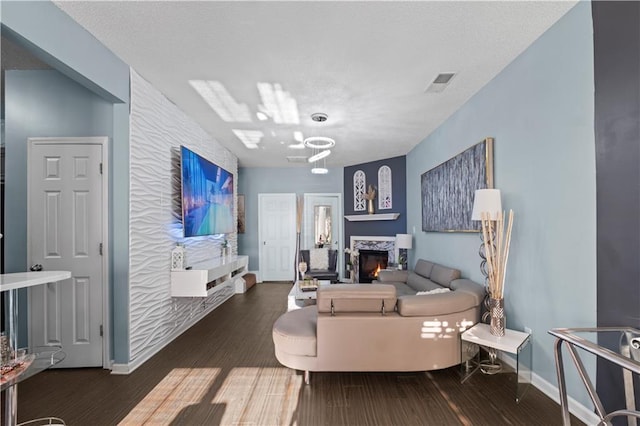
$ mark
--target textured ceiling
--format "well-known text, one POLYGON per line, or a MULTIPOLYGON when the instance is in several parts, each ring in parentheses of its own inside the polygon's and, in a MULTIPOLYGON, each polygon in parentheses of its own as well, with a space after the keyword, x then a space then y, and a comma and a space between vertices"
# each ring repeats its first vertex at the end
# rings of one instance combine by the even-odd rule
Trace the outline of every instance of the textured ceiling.
POLYGON ((240 167, 263 167, 307 166, 287 163, 286 156, 310 156, 311 149, 298 150, 288 147, 297 144, 293 132, 300 131, 305 137, 319 135, 335 138, 336 144, 326 162, 327 167, 351 165, 405 154, 426 137, 573 6, 575 1, 541 2, 329 2, 323 1, 275 2, 91 1, 54 1, 59 7, 77 21, 196 121, 217 140, 238 156, 240 167), (288 107, 289 121, 280 124, 268 101, 275 89, 288 107), (442 72, 456 72, 449 86, 441 93, 425 93, 426 86, 442 72), (254 150, 246 148, 237 136, 238 131, 257 131, 263 134, 254 150), (217 91, 218 109, 214 110, 197 91, 196 87, 217 91), (330 117, 325 123, 313 123, 309 117, 313 112, 324 112, 330 117), (267 120, 261 122, 255 114, 259 111, 267 112, 267 120))

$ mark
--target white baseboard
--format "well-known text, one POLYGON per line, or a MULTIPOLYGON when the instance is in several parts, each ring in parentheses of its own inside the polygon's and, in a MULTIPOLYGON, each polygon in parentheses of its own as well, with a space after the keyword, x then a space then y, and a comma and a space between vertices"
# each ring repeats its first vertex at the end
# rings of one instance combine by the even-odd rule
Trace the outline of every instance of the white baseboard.
MULTIPOLYGON (((599 418, 595 413, 593 408, 589 408, 576 401, 573 397, 568 396, 569 411, 580 420, 587 425, 599 425, 599 418)), ((560 406, 559 390, 558 388, 537 374, 532 371, 531 381, 531 385, 535 387, 560 406)), ((515 370, 516 368, 516 360, 509 356, 501 354, 500 359, 506 364, 515 370)))
POLYGON ((219 300, 219 303, 210 306, 202 311, 200 314, 196 315, 188 321, 161 340, 159 343, 143 352, 134 360, 126 364, 113 363, 112 366, 111 374, 116 375, 127 375, 131 373, 156 354, 184 332, 195 324, 216 308, 233 296, 235 292, 231 292, 228 297, 219 300))

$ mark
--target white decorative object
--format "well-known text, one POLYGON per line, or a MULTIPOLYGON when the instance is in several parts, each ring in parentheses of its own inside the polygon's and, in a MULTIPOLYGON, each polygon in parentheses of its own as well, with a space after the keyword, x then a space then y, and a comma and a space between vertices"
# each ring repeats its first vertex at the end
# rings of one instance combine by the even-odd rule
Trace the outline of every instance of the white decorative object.
POLYGON ((310 257, 309 261, 310 261, 309 269, 313 269, 326 270, 329 268, 328 261, 328 249, 322 248, 317 249, 310 249, 310 257))
POLYGON ((384 165, 379 168, 378 173, 378 206, 379 210, 388 209, 392 209, 392 176, 391 167, 384 165))
POLYGON ((176 247, 171 251, 171 270, 173 271, 184 270, 186 265, 186 255, 184 247, 181 243, 178 243, 176 247))
POLYGON ((353 187, 354 207, 354 211, 365 211, 366 207, 365 193, 366 183, 366 174, 361 170, 359 170, 354 173, 353 178, 353 187))

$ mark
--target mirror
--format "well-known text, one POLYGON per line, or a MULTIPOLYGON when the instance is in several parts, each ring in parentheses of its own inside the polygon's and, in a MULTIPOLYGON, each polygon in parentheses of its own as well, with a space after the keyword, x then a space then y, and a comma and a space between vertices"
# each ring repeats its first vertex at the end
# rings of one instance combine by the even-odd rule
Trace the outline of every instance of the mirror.
POLYGON ((331 246, 332 236, 331 206, 327 205, 316 205, 314 208, 314 236, 315 246, 319 248, 331 246))

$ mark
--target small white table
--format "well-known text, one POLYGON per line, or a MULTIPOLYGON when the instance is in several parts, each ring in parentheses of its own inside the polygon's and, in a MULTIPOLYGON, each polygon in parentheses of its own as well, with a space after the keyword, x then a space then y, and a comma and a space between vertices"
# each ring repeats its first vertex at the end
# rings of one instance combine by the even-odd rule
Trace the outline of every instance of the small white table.
MULTIPOLYGON (((314 303, 317 298, 317 291, 302 291, 299 286, 299 281, 296 281, 292 287, 288 295, 288 304, 287 311, 295 310, 314 303)), ((318 280, 318 286, 329 285, 331 284, 331 280, 318 280)))
MULTIPOLYGON (((483 347, 509 353, 515 355, 516 359, 516 402, 520 402, 531 381, 532 353, 530 333, 506 329, 503 337, 497 337, 490 333, 490 327, 488 324, 478 323, 461 334, 461 355, 464 355, 465 347, 465 342, 483 347)), ((465 368, 464 363, 462 368, 463 372, 463 376, 461 382, 464 383, 480 366, 480 351, 478 350, 476 354, 475 368, 471 369, 465 368)))
MULTIPOLYGON (((18 305, 17 307, 18 296, 17 291, 20 289, 48 283, 62 281, 71 277, 71 271, 40 271, 36 272, 25 272, 4 274, 0 274, 0 292, 7 292, 8 316, 8 335, 13 350, 18 349, 18 339, 17 334, 18 324, 18 305)), ((8 426, 14 426, 17 422, 17 384, 22 380, 49 366, 54 362, 53 356, 48 363, 39 363, 35 362, 19 376, 2 385, 1 389, 5 392, 5 403, 4 424, 8 426)), ((53 418, 49 418, 55 420, 60 420, 53 418)))

